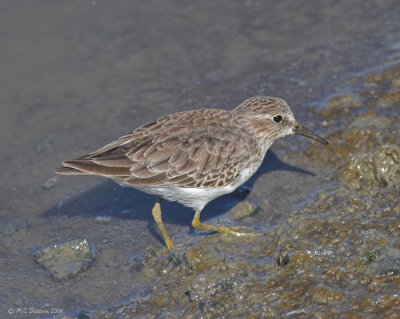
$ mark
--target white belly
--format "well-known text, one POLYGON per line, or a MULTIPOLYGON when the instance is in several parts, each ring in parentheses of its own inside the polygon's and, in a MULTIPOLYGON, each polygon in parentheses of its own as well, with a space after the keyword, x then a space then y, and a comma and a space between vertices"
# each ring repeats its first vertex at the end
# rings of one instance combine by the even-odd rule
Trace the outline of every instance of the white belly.
POLYGON ((202 187, 190 188, 179 187, 174 185, 164 186, 139 186, 124 184, 122 180, 115 179, 120 185, 133 187, 143 192, 155 195, 160 195, 164 198, 171 201, 176 201, 195 210, 201 210, 211 201, 221 196, 232 192, 237 188, 248 180, 255 172, 258 169, 259 165, 252 165, 254 166, 242 170, 237 179, 227 186, 212 187, 200 188, 202 187))
POLYGON ((125 184, 123 180, 119 179, 113 179, 122 186, 128 186, 133 187, 143 192, 155 195, 160 195, 164 198, 171 201, 176 201, 195 210, 201 210, 211 201, 221 196, 232 192, 249 179, 258 169, 262 162, 261 160, 259 163, 255 163, 244 169, 243 168, 235 180, 228 185, 216 187, 207 187, 203 188, 199 187, 186 188, 173 185, 159 186, 137 186, 129 184, 125 184))
POLYGON ((202 210, 206 204, 216 198, 229 193, 237 189, 231 186, 226 186, 215 188, 210 187, 206 188, 185 188, 174 186, 161 186, 157 187, 153 186, 139 186, 141 187, 132 186, 140 190, 149 194, 162 195, 166 199, 172 201, 176 201, 182 204, 195 210, 202 210))

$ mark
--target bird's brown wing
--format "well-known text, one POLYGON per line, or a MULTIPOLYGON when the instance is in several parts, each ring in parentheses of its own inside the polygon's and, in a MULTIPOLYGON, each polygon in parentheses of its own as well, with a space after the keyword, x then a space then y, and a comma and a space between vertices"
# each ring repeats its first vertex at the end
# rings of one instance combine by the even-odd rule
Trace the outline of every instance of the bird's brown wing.
MULTIPOLYGON (((249 141, 239 140, 244 137, 228 125, 214 125, 210 123, 203 125, 199 123, 189 129, 177 124, 172 126, 163 118, 163 122, 155 121, 144 126, 129 135, 124 136, 92 153, 78 159, 63 162, 64 168, 59 169, 59 173, 65 174, 88 173, 123 179, 126 184, 134 186, 147 186, 156 185, 161 186, 174 185, 182 187, 206 187, 226 185, 236 178, 242 165, 248 161, 245 148, 250 147, 249 141), (163 129, 164 125, 168 125, 168 133, 163 129)), ((205 117, 209 113, 200 115, 205 117)))
POLYGON ((132 175, 125 179, 125 183, 135 185, 167 185, 172 184, 182 187, 204 187, 219 186, 229 184, 239 173, 239 169, 241 165, 242 157, 236 145, 233 141, 225 140, 202 132, 193 136, 178 136, 161 138, 158 140, 143 144, 136 148, 131 149, 126 155, 132 160, 133 164, 130 170, 132 175))
POLYGON ((242 151, 238 149, 237 144, 232 141, 201 133, 196 136, 176 136, 168 137, 160 136, 154 139, 142 138, 120 146, 115 146, 78 159, 63 162, 64 167, 59 169, 59 173, 67 174, 82 173, 100 174, 109 177, 124 179, 125 184, 134 186, 167 185, 172 184, 182 187, 205 187, 227 185, 239 174, 239 169, 243 160, 242 151))

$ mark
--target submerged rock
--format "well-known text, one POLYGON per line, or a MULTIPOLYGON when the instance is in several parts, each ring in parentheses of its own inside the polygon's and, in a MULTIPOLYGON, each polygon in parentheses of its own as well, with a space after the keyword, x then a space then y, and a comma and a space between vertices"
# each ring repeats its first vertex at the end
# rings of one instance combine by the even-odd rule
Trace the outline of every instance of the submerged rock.
POLYGON ((169 264, 173 266, 174 267, 179 267, 180 270, 184 270, 188 269, 192 270, 193 269, 193 265, 192 264, 189 260, 187 255, 185 252, 181 253, 171 252, 171 253, 169 256, 169 264))
POLYGON ((193 283, 187 291, 190 301, 198 301, 202 300, 211 296, 215 297, 221 294, 225 294, 232 293, 239 284, 243 283, 243 279, 235 276, 231 277, 219 278, 207 277, 203 275, 199 275, 193 282, 193 283))
POLYGON ((347 114, 351 112, 353 108, 359 108, 363 103, 361 97, 356 93, 352 91, 342 92, 329 96, 319 104, 319 108, 321 111, 321 115, 325 118, 330 118, 334 116, 340 115, 347 114))
POLYGON ((396 275, 400 273, 400 250, 392 247, 384 247, 376 252, 373 259, 370 254, 369 256, 371 261, 370 269, 376 274, 379 275, 396 275))
POLYGON ((240 220, 250 216, 257 213, 260 209, 255 205, 246 200, 244 200, 239 203, 230 209, 225 215, 226 216, 230 217, 236 220, 240 220))
POLYGON ((58 180, 58 176, 54 176, 49 178, 43 183, 43 188, 45 189, 49 189, 53 187, 57 184, 58 180))
POLYGON ((12 236, 13 234, 18 232, 21 230, 25 230, 31 227, 29 223, 24 219, 18 216, 7 216, 0 219, 0 236, 3 238, 12 236))
POLYGON ((34 255, 34 260, 48 271, 55 280, 65 280, 70 278, 87 269, 92 263, 94 261, 95 255, 92 248, 87 239, 74 239, 61 244, 56 244, 38 251, 34 255))
POLYGON ((143 251, 136 255, 132 260, 130 264, 131 266, 131 270, 134 271, 139 271, 143 270, 145 266, 150 260, 152 258, 157 255, 156 254, 156 250, 152 247, 148 247, 143 251))

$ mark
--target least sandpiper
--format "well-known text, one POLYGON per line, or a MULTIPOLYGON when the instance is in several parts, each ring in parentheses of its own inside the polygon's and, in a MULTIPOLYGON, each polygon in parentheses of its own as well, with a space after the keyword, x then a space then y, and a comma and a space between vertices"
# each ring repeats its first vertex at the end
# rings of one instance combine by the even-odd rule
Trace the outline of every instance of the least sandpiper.
POLYGON ((297 123, 288 105, 284 100, 273 97, 254 97, 246 100, 231 111, 220 109, 205 109, 186 111, 172 114, 149 123, 89 154, 74 160, 62 161, 63 166, 56 171, 61 174, 95 174, 111 178, 124 186, 130 186, 147 193, 159 195, 151 212, 169 250, 174 246, 166 231, 161 218, 161 202, 162 198, 178 202, 195 210, 192 226, 204 230, 239 236, 247 234, 238 231, 240 227, 231 228, 200 223, 200 213, 209 202, 222 195, 232 192, 249 179, 259 168, 268 149, 275 140, 286 135, 297 134, 308 137, 324 144, 329 142, 297 123))

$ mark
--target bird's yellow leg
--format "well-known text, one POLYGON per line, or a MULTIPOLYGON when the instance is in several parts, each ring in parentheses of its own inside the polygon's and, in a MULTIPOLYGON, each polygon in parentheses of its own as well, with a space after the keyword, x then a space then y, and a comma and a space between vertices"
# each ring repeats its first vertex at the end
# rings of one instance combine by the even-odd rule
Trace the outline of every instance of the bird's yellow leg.
POLYGON ((169 236, 166 230, 162 221, 161 214, 162 214, 161 209, 161 202, 162 198, 163 197, 159 196, 152 210, 152 214, 155 221, 161 233, 166 245, 168 250, 169 250, 175 247, 169 236))
POLYGON ((256 233, 241 233, 234 230, 242 229, 240 226, 231 228, 226 227, 222 225, 223 226, 217 226, 206 224, 201 223, 200 220, 200 215, 201 211, 200 210, 196 210, 194 217, 192 221, 192 227, 199 229, 217 232, 223 234, 227 234, 236 236, 240 237, 249 236, 260 235, 256 233))

